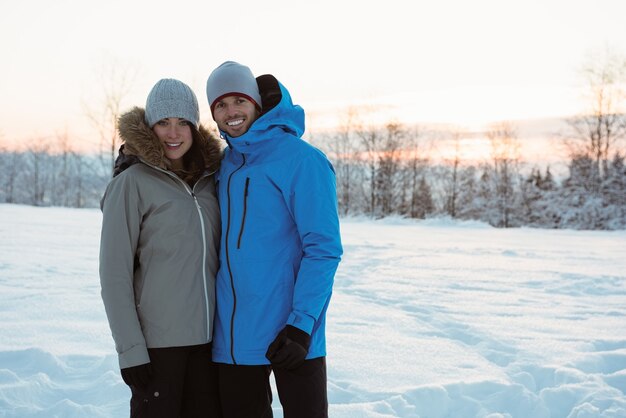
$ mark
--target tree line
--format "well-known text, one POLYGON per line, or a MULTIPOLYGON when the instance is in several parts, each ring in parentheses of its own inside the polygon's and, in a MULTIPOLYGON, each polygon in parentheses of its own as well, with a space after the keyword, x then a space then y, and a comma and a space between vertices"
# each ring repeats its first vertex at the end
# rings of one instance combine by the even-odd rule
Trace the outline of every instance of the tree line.
MULTIPOLYGON (((342 125, 330 133, 306 138, 326 152, 335 167, 339 208, 342 216, 363 215, 375 218, 398 216, 420 219, 441 216, 464 220, 478 220, 503 228, 526 226, 546 228, 605 229, 626 229, 626 177, 624 143, 626 136, 626 93, 626 60, 618 55, 608 53, 590 58, 582 69, 587 85, 589 109, 567 120, 568 132, 562 135, 562 142, 567 148, 567 175, 556 179, 549 167, 534 167, 522 160, 516 125, 510 122, 500 122, 489 127, 484 134, 490 145, 490 156, 484 162, 468 165, 462 158, 459 145, 465 133, 461 128, 448 130, 446 135, 453 151, 444 161, 434 161, 430 156, 427 143, 437 140, 427 128, 391 122, 383 126, 368 126, 359 121, 362 115, 352 109, 347 114, 342 125)), ((114 159, 120 144, 117 123, 123 98, 128 94, 133 77, 115 65, 102 82, 103 98, 100 112, 89 108, 87 113, 100 138, 99 152, 92 156, 73 151, 67 133, 52 139, 32 141, 22 152, 0 147, 0 202, 48 206, 96 207, 111 176, 114 159)))
POLYGON ((624 166, 624 141, 626 137, 626 58, 605 49, 590 56, 581 68, 588 105, 580 114, 567 119, 568 132, 558 134, 567 150, 568 175, 557 180, 548 167, 542 170, 522 161, 516 126, 510 122, 500 122, 489 127, 485 133, 490 145, 490 158, 476 165, 464 165, 459 150, 462 129, 450 130, 448 134, 454 150, 451 158, 437 164, 430 160, 425 145, 429 130, 405 127, 397 123, 390 123, 383 127, 367 126, 360 122, 358 115, 349 112, 342 127, 336 132, 319 139, 319 146, 327 151, 337 170, 339 208, 343 215, 365 215, 375 217, 395 215, 416 218, 445 215, 457 219, 484 221, 496 227, 512 227, 527 226, 548 228, 603 229, 626 229, 626 170, 624 166))
MULTIPOLYGON (((328 154, 336 170, 338 203, 342 216, 357 216, 362 215, 378 218, 397 216, 420 219, 445 216, 453 219, 481 221, 502 228, 528 226, 546 228, 601 229, 626 229, 626 168, 624 164, 625 155, 617 150, 608 152, 598 159, 595 146, 586 151, 582 148, 572 148, 571 158, 567 164, 568 174, 559 179, 554 176, 549 166, 544 168, 533 166, 521 158, 519 141, 514 124, 504 122, 493 125, 485 134, 490 144, 490 159, 476 164, 464 164, 458 146, 462 133, 454 130, 448 134, 455 150, 449 158, 436 162, 429 158, 427 132, 393 123, 383 127, 346 126, 343 131, 317 138, 316 144, 328 154)), ((570 120, 570 124, 579 124, 587 116, 570 120)), ((624 116, 612 115, 612 119, 626 121, 624 116)), ((599 120, 601 126, 606 126, 606 121, 599 120)))
POLYGON ((0 182, 0 202, 41 206, 57 206, 82 208, 99 206, 99 200, 111 176, 111 167, 109 159, 99 155, 87 155, 73 150, 67 135, 62 135, 53 140, 35 140, 19 152, 0 146, 0 171, 2 175, 0 182))
MULTIPOLYGON (((607 140, 608 135, 615 135, 619 124, 626 123, 626 115, 610 115, 610 119, 587 116, 572 118, 569 123, 573 127, 587 126, 587 142, 580 136, 575 147, 575 135, 569 136, 571 157, 567 164, 568 174, 557 179, 548 167, 533 167, 520 156, 520 145, 515 126, 506 122, 493 125, 485 134, 490 144, 490 159, 476 164, 463 163, 459 145, 463 132, 450 130, 448 139, 454 150, 447 159, 435 162, 428 156, 428 132, 394 123, 379 127, 364 127, 359 124, 348 124, 333 133, 315 136, 309 140, 326 152, 336 171, 338 204, 341 216, 366 216, 374 218, 397 216, 419 219, 443 216, 461 220, 477 220, 502 228, 526 226, 545 228, 602 229, 626 229, 626 177, 625 154, 607 140), (591 130, 592 121, 598 125, 591 130)), ((71 150, 67 136, 59 136, 53 148, 48 141, 36 141, 23 151, 12 151, 0 148, 0 169, 3 174, 0 186, 0 202, 41 206, 96 207, 111 176, 111 156, 106 154, 89 156, 71 150)))

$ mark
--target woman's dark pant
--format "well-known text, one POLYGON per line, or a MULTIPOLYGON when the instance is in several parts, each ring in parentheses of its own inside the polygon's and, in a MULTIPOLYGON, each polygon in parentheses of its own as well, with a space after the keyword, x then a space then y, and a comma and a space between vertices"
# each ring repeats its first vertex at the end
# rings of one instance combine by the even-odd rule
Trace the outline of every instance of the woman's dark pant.
POLYGON ((153 371, 153 380, 143 391, 131 386, 132 397, 130 404, 131 418, 208 418, 221 417, 217 385, 217 370, 211 359, 211 344, 195 345, 196 346, 148 349, 153 371))
POLYGON ((325 356, 315 359, 307 360, 295 370, 290 370, 273 369, 269 366, 245 366, 239 365, 217 364, 218 370, 220 399, 224 418, 269 418, 273 416, 271 407, 272 397, 270 382, 270 373, 274 373, 279 399, 283 409, 284 418, 328 418, 327 382, 325 356))

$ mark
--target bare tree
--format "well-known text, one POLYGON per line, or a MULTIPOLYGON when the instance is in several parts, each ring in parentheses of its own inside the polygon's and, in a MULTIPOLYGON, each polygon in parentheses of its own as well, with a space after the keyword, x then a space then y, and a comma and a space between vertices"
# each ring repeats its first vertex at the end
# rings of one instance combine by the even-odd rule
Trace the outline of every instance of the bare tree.
POLYGON ((515 204, 515 185, 518 180, 520 157, 520 146, 517 137, 516 130, 512 124, 508 122, 503 122, 492 125, 486 134, 491 144, 495 191, 497 202, 497 207, 501 217, 495 225, 507 228, 511 226, 511 216, 513 212, 515 204))
MULTIPOLYGON (((87 157, 77 152, 73 152, 70 159, 74 182, 71 194, 68 195, 72 206, 81 208, 86 206, 89 192, 86 188, 86 184, 92 184, 98 177, 93 175, 89 176, 88 174, 89 170, 84 170, 88 165, 86 161, 87 157)), ((91 190, 92 195, 95 190, 91 190)), ((101 193, 97 192, 95 193, 99 195, 101 193)))
POLYGON ((428 164, 428 159, 422 149, 422 133, 420 129, 416 127, 408 132, 403 140, 402 153, 402 159, 404 171, 404 175, 401 193, 401 200, 403 203, 399 213, 414 218, 419 218, 421 213, 422 199, 432 199, 432 196, 423 196, 424 186, 422 182, 425 176, 426 168, 428 164))
POLYGON ((21 160, 22 154, 3 145, 0 145, 0 172, 2 173, 0 185, 0 199, 6 203, 17 203, 16 189, 18 185, 18 179, 19 173, 24 171, 20 171, 21 160))
POLYGON ((375 196, 376 202, 380 216, 384 217, 390 215, 398 208, 399 204, 398 196, 402 189, 400 174, 400 167, 403 149, 402 150, 403 142, 407 136, 406 128, 397 123, 391 122, 386 125, 382 134, 383 140, 380 144, 380 148, 377 154, 378 164, 378 168, 375 179, 376 185, 376 192, 375 196))
POLYGON ((50 201, 52 205, 61 206, 71 206, 68 197, 71 187, 71 180, 72 174, 70 168, 70 161, 72 153, 72 147, 70 138, 68 132, 65 132, 57 134, 55 144, 55 149, 50 149, 51 157, 56 160, 55 169, 50 173, 51 185, 51 192, 50 201))
POLYGON ((358 132, 358 136, 364 149, 363 160, 367 170, 369 181, 369 196, 365 198, 368 203, 368 212, 372 215, 376 212, 376 196, 377 190, 376 175, 378 167, 377 153, 379 148, 379 145, 382 140, 382 138, 379 131, 374 129, 368 128, 370 129, 363 129, 358 132))
POLYGON ((24 165, 24 169, 26 174, 26 180, 30 187, 30 194, 28 202, 32 205, 39 206, 43 206, 46 202, 47 196, 50 191, 50 181, 53 171, 50 163, 51 157, 49 141, 44 138, 37 138, 27 147, 26 160, 24 165))
POLYGON ((130 65, 121 64, 118 60, 111 57, 106 57, 99 76, 102 90, 102 96, 96 110, 88 105, 84 105, 87 116, 98 132, 100 145, 100 153, 103 159, 103 166, 112 173, 117 152, 120 145, 118 130, 118 119, 120 115, 122 102, 130 93, 138 73, 137 69, 130 65))
POLYGON ((608 48, 590 55, 583 67, 582 72, 587 84, 587 94, 589 102, 589 108, 584 114, 568 119, 568 125, 572 128, 573 137, 568 139, 567 143, 572 159, 581 156, 587 156, 592 159, 594 164, 592 173, 596 191, 598 191, 602 180, 606 175, 608 164, 613 150, 617 142, 623 140, 626 136, 626 116, 623 112, 623 101, 625 97, 624 83, 626 82, 626 60, 623 56, 612 53, 608 48))
MULTIPOLYGON (((367 185, 364 184, 365 190, 364 200, 367 207, 366 212, 373 216, 376 214, 377 194, 377 174, 379 167, 379 154, 383 146, 385 139, 379 127, 372 125, 367 126, 359 120, 355 122, 356 135, 360 146, 360 159, 366 170, 366 179, 367 185)), ((367 113, 368 109, 362 109, 367 113)))
POLYGON ((457 206, 459 195, 459 170, 461 162, 461 139, 462 133, 458 128, 451 132, 453 153, 450 158, 445 159, 445 163, 450 167, 450 173, 445 180, 443 194, 444 192, 444 209, 447 214, 453 218, 457 218, 457 206))
POLYGON ((355 177, 356 173, 357 151, 355 136, 357 113, 356 108, 352 107, 347 110, 345 118, 339 127, 337 132, 332 136, 328 142, 329 150, 329 156, 333 162, 337 176, 337 190, 339 207, 342 215, 346 215, 353 211, 353 200, 355 189, 353 186, 356 182, 355 177))
MULTIPOLYGON (((97 171, 91 175, 85 168, 89 158, 85 155, 79 152, 74 148, 67 132, 57 134, 55 148, 51 156, 54 162, 54 166, 51 173, 49 174, 50 182, 51 195, 49 199, 51 204, 56 205, 70 207, 84 207, 86 204, 86 198, 88 194, 85 188, 85 184, 93 183, 92 179, 98 178, 97 171), (87 180, 85 176, 89 177, 87 180)), ((92 163, 90 169, 94 169, 92 163)), ((107 178, 110 177, 107 172, 107 178)))

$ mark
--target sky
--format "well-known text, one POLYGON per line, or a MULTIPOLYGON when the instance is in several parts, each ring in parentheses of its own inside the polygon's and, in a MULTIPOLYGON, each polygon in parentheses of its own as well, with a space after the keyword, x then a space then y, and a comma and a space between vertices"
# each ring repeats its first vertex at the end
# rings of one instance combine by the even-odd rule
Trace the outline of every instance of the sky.
MULTIPOLYGON (((378 221, 346 217, 340 221, 345 253, 337 273, 327 319, 329 413, 331 418, 623 418, 626 414, 626 267, 626 231, 588 231, 493 228, 485 224, 437 219, 422 221, 389 218, 378 221)), ((116 418, 128 415, 129 388, 121 381, 115 350, 100 297, 98 273, 98 244, 102 213, 97 209, 48 208, 0 204, 0 323, 0 416, 4 418, 116 418)), ((283 417, 274 392, 274 417, 283 417)))
POLYGON ((86 115, 101 113, 106 85, 126 74, 129 88, 122 98, 122 111, 136 105, 143 106, 149 89, 161 78, 179 78, 194 89, 201 105, 201 120, 209 126, 212 122, 205 95, 205 83, 210 71, 227 59, 248 65, 255 75, 272 73, 291 91, 294 102, 306 108, 308 130, 324 129, 346 122, 348 108, 358 108, 364 120, 371 122, 450 123, 476 129, 491 121, 557 117, 582 111, 581 83, 578 71, 588 52, 607 47, 620 53, 626 51, 626 3, 620 0, 460 0, 420 1, 320 0, 313 2, 286 0, 243 0, 236 2, 137 0, 86 1, 82 0, 0 0, 0 113, 0 140, 15 145, 41 138, 66 135, 86 146, 96 146, 98 134, 86 115))

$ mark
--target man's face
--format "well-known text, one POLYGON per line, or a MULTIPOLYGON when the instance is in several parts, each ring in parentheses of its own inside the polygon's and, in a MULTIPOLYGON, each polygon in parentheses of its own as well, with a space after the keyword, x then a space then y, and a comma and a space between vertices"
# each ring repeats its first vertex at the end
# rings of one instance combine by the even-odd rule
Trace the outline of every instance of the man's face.
POLYGON ((251 101, 242 96, 228 96, 219 100, 215 105, 213 111, 213 117, 217 124, 220 130, 224 131, 231 137, 238 137, 246 133, 251 125, 259 115, 256 105, 251 101))

